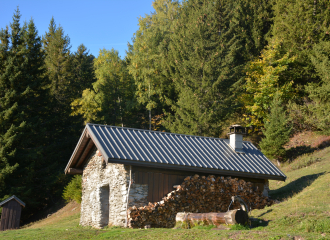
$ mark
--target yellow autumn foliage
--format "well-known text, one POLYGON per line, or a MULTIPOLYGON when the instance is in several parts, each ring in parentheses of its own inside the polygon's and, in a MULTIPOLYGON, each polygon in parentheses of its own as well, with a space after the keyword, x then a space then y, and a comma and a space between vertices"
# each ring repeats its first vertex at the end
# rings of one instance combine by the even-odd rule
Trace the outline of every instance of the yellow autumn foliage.
POLYGON ((247 67, 245 87, 245 93, 243 94, 241 99, 247 112, 246 119, 251 125, 262 126, 265 119, 269 112, 271 103, 276 92, 278 92, 280 98, 284 100, 292 98, 294 94, 293 81, 285 73, 290 64, 294 63, 296 57, 291 57, 289 52, 283 55, 281 52, 281 42, 278 38, 273 38, 268 45, 262 52, 260 58, 249 63, 247 67))

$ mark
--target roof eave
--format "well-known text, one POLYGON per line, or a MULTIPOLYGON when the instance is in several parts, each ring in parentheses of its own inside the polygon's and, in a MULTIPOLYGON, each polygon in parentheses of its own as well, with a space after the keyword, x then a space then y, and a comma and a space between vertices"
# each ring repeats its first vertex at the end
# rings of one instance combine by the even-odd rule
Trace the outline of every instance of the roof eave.
POLYGON ((81 135, 79 140, 76 146, 74 151, 71 156, 69 161, 64 171, 65 174, 67 174, 69 169, 73 167, 72 164, 73 160, 75 157, 78 151, 81 146, 83 140, 85 136, 87 131, 88 131, 87 128, 87 124, 83 131, 82 135, 81 135))
POLYGON ((1 207, 8 202, 14 199, 15 201, 19 203, 22 207, 25 207, 25 203, 17 197, 14 195, 6 199, 0 203, 0 207, 1 207))
POLYGON ((249 172, 229 171, 231 170, 214 169, 197 167, 187 166, 181 166, 169 164, 164 164, 148 162, 141 162, 132 160, 120 159, 116 159, 108 158, 108 162, 111 163, 116 163, 129 165, 146 167, 161 168, 165 169, 178 170, 196 172, 202 172, 214 174, 231 176, 240 177, 254 178, 259 179, 263 179, 276 180, 285 181, 287 177, 281 176, 272 175, 253 173, 249 172))

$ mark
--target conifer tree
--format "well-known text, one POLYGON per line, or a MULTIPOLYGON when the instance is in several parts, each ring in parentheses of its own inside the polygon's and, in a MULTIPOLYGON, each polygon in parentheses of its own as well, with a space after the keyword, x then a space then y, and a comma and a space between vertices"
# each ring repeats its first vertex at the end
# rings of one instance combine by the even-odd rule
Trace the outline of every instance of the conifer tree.
POLYGON ((77 51, 71 56, 72 58, 72 73, 73 77, 72 81, 71 88, 75 89, 73 98, 75 99, 79 97, 81 97, 83 90, 87 89, 92 87, 92 82, 93 84, 96 80, 96 79, 93 66, 93 61, 95 58, 83 44, 81 44, 80 46, 79 44, 77 51))
POLYGON ((70 51, 70 40, 69 36, 64 34, 64 30, 61 26, 57 26, 53 17, 50 22, 48 30, 43 37, 42 41, 45 54, 45 66, 47 70, 45 74, 49 80, 49 84, 45 87, 49 90, 50 98, 48 106, 48 126, 50 127, 49 132, 51 136, 51 141, 46 153, 49 157, 49 159, 53 159, 53 164, 58 166, 58 170, 62 166, 66 164, 67 160, 70 156, 83 127, 83 119, 79 116, 71 116, 71 109, 70 104, 79 93, 84 86, 81 86, 77 89, 74 81, 73 58, 70 51), (58 149, 55 153, 54 149, 58 149))
POLYGON ((163 65, 166 70, 167 78, 174 82, 177 99, 166 99, 173 111, 167 113, 168 117, 165 123, 167 128, 174 132, 213 136, 219 136, 229 116, 238 109, 237 96, 242 91, 241 87, 244 77, 243 70, 247 62, 257 56, 266 43, 265 36, 269 29, 270 24, 270 3, 266 1, 219 1, 213 2, 192 0, 183 3, 179 18, 173 25, 171 40, 167 49, 164 49, 163 56, 168 56, 163 65))
POLYGON ((274 3, 274 23, 272 27, 272 35, 282 41, 284 49, 288 52, 297 57, 297 63, 291 70, 291 75, 295 77, 294 84, 302 96, 306 95, 303 91, 305 86, 310 82, 314 82, 318 83, 320 80, 315 71, 310 59, 310 55, 314 45, 322 41, 330 41, 330 13, 329 2, 326 0, 308 0, 304 1, 296 0, 289 1, 283 0, 276 0, 274 3))
POLYGON ((44 56, 41 50, 41 40, 37 33, 33 20, 21 27, 20 24, 20 13, 17 8, 13 18, 13 22, 10 25, 12 31, 2 31, 2 36, 0 82, 1 88, 0 107, 1 105, 0 122, 1 127, 0 134, 1 160, 7 160, 10 173, 10 178, 1 180, 0 198, 15 194, 21 196, 19 197, 31 206, 25 216, 30 214, 45 203, 46 186, 50 179, 47 179, 47 171, 38 171, 41 169, 45 170, 47 163, 43 157, 43 152, 46 142, 43 138, 45 132, 44 127, 45 119, 43 114, 45 105, 47 105, 47 96, 45 88, 47 82, 44 76, 44 56), (33 191, 41 192, 37 195, 33 191))
POLYGON ((315 126, 315 128, 321 130, 325 133, 330 133, 330 42, 326 41, 315 45, 312 52, 311 57, 312 64, 315 68, 317 73, 321 80, 319 83, 311 83, 307 85, 306 89, 309 94, 309 96, 312 101, 307 107, 310 113, 309 118, 305 120, 315 126))
POLYGON ((6 180, 6 175, 13 174, 13 171, 19 167, 19 163, 17 161, 17 148, 26 124, 22 119, 22 115, 18 108, 19 104, 18 103, 20 95, 25 89, 23 84, 20 84, 23 78, 22 66, 24 69, 25 62, 23 57, 24 55, 23 39, 24 31, 20 26, 20 11, 17 9, 13 17, 13 21, 10 25, 11 30, 9 34, 8 28, 1 31, 1 49, 0 80, 0 149, 1 172, 3 172, 1 186, 0 199, 6 197, 6 194, 13 192, 8 185, 8 177, 6 180))
POLYGON ((49 87, 51 95, 60 103, 65 104, 71 101, 70 97, 73 89, 70 89, 70 82, 72 77, 71 66, 70 48, 71 48, 70 42, 70 38, 66 35, 64 35, 64 31, 61 26, 57 27, 54 18, 52 18, 49 27, 48 31, 43 38, 43 48, 46 54, 45 61, 47 68, 47 75, 50 80, 50 84, 49 87))
POLYGON ((7 179, 18 166, 18 164, 13 165, 9 164, 12 163, 11 158, 13 158, 16 152, 14 146, 14 142, 17 138, 15 133, 16 127, 13 125, 9 126, 9 122, 7 117, 13 109, 13 105, 11 107, 7 101, 7 96, 13 94, 9 92, 9 89, 8 68, 9 48, 9 41, 10 35, 9 35, 8 26, 6 29, 2 29, 0 33, 0 107, 0 159, 0 198, 2 199, 5 192, 6 187, 5 183, 7 179), (8 126, 10 127, 8 130, 8 126))
POLYGON ((279 98, 279 94, 276 94, 272 103, 271 107, 270 112, 267 119, 265 119, 263 133, 266 137, 261 140, 260 145, 262 151, 268 158, 275 159, 279 161, 283 161, 285 156, 285 150, 283 146, 285 144, 289 141, 290 131, 291 133, 291 127, 288 127, 288 122, 284 108, 283 108, 281 99, 279 98))
POLYGON ((164 66, 163 66, 166 56, 162 50, 167 48, 170 42, 171 28, 176 19, 179 17, 180 5, 177 0, 155 0, 153 6, 156 12, 139 19, 139 29, 134 35, 133 44, 127 54, 129 62, 128 68, 135 81, 136 89, 136 96, 139 103, 149 111, 151 116, 160 115, 164 109, 170 110, 165 101, 166 96, 170 96, 172 99, 175 98, 173 82, 166 75, 164 66))

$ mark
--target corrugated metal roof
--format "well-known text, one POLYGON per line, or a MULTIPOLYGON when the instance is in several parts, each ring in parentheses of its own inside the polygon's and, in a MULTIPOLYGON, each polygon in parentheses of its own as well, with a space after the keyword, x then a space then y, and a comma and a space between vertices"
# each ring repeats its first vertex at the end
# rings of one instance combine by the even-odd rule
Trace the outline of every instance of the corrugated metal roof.
MULTIPOLYGON (((193 169, 221 174, 226 173, 234 173, 239 177, 243 172, 246 177, 252 174, 262 176, 265 178, 285 180, 286 176, 270 161, 250 142, 243 142, 243 150, 245 154, 236 153, 229 145, 229 139, 223 139, 170 133, 103 125, 91 124, 87 124, 84 133, 87 129, 93 141, 102 154, 109 162, 113 162, 127 164, 143 164, 151 166, 167 168, 184 169, 192 171, 193 169)), ((68 168, 72 160, 72 157, 67 167, 68 168)))
POLYGON ((12 200, 13 199, 17 201, 21 206, 25 207, 25 203, 19 199, 19 198, 14 195, 10 197, 1 202, 0 203, 0 207, 4 205, 6 203, 12 200))

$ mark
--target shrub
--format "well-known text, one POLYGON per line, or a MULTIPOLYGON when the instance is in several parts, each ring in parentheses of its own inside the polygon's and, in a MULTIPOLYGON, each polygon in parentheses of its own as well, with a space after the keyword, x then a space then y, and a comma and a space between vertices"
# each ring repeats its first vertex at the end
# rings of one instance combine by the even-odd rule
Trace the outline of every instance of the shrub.
POLYGON ((68 202, 72 201, 73 200, 77 202, 77 203, 81 203, 82 193, 82 180, 81 175, 75 175, 69 183, 64 189, 63 194, 63 198, 68 202))

